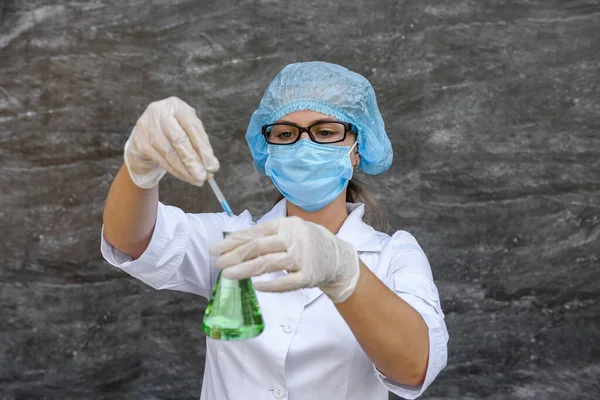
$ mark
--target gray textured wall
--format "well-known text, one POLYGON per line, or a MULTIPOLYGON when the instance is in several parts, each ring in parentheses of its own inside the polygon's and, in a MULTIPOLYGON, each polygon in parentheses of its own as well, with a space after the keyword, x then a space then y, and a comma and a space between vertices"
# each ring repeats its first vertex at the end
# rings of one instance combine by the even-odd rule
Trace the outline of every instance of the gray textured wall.
MULTIPOLYGON (((600 395, 600 243, 600 1, 432 1, 194 1, 2 1, 0 8, 0 399, 194 399, 199 397, 203 366, 202 299, 181 293, 155 292, 104 264, 99 253, 101 215, 107 190, 121 163, 122 146, 137 118, 149 102, 174 94, 198 108, 223 166, 218 179, 236 211, 247 208, 257 216, 266 211, 277 195, 269 180, 253 171, 243 135, 248 118, 270 79, 288 62, 318 59, 340 63, 365 75, 373 84, 395 149, 393 169, 367 183, 387 207, 392 228, 412 231, 428 254, 439 286, 451 336, 449 365, 423 398, 434 399, 598 399, 600 395)), ((219 210, 210 191, 167 178, 161 186, 162 201, 196 212, 219 210)))

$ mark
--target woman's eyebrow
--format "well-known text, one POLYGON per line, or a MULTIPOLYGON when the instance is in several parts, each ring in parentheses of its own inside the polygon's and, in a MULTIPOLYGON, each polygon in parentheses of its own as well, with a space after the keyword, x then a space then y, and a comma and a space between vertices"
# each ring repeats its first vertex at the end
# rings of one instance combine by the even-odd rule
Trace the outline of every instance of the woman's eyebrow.
MULTIPOLYGON (((323 118, 315 120, 314 120, 307 125, 308 126, 313 125, 318 123, 331 122, 338 122, 338 120, 332 117, 325 117, 327 118, 323 118)), ((289 123, 297 125, 295 122, 290 121, 283 119, 281 119, 275 122, 276 123, 289 123)))

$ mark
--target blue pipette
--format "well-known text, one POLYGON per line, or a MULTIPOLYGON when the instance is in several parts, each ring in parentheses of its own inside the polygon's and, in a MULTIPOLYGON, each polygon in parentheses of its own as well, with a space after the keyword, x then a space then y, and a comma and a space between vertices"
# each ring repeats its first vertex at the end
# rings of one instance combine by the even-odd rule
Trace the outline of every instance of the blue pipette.
POLYGON ((224 196, 216 182, 213 176, 210 176, 207 180, 209 184, 216 196, 222 208, 228 216, 233 216, 233 213, 224 196))

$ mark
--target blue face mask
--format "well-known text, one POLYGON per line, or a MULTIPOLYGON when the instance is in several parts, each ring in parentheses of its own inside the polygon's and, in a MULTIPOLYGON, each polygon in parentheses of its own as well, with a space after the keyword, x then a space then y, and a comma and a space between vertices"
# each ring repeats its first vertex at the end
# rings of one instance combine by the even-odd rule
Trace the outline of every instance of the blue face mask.
POLYGON ((272 180, 281 193, 291 202, 308 212, 315 212, 325 207, 341 194, 346 187, 353 174, 353 169, 349 155, 356 144, 351 147, 319 144, 306 139, 303 139, 292 145, 268 145, 268 155, 265 165, 266 173, 272 180))

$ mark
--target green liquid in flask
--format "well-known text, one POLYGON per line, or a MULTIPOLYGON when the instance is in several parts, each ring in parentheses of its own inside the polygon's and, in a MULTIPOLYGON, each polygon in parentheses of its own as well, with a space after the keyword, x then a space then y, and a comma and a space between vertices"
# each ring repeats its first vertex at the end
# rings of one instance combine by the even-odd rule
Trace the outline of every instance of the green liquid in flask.
POLYGON ((208 338, 223 340, 246 340, 257 336, 265 329, 259 305, 251 279, 233 280, 222 277, 220 271, 203 318, 203 330, 208 338))

